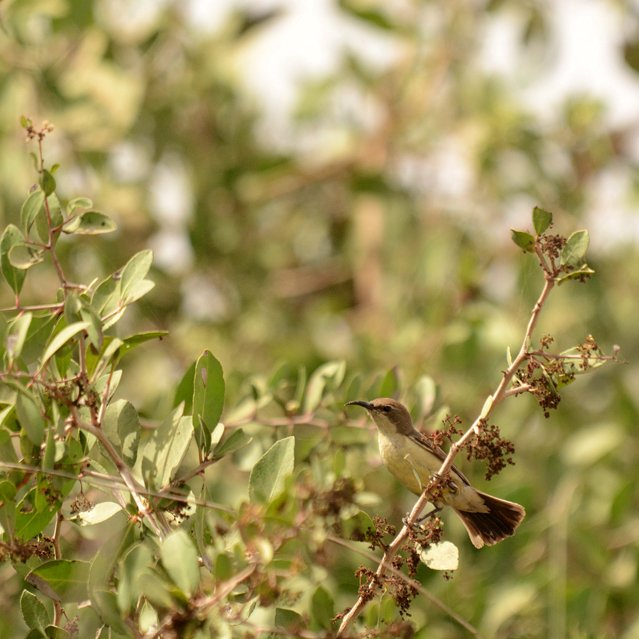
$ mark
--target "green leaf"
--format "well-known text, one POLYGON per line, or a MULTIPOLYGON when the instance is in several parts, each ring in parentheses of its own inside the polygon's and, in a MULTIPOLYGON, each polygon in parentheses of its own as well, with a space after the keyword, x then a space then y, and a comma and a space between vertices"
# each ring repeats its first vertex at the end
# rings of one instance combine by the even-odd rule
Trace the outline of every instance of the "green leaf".
POLYGON ((224 404, 225 384, 221 364, 208 350, 196 362, 194 373, 193 408, 193 422, 195 433, 199 448, 208 454, 211 442, 210 435, 212 431, 216 426, 221 416, 224 404))
POLYGON ((454 544, 448 541, 444 541, 436 544, 431 544, 428 548, 421 551, 420 558, 423 563, 433 570, 450 571, 458 569, 459 560, 459 550, 454 544))
POLYGON ((324 395, 325 391, 335 389, 342 383, 345 373, 345 362, 329 362, 317 368, 311 376, 306 390, 306 394, 304 402, 304 411, 309 413, 314 411, 320 404, 324 395))
POLYGON ((120 280, 117 274, 113 273, 102 280, 95 289, 92 298, 92 303, 97 312, 103 315, 109 314, 116 310, 119 305, 120 299, 120 280))
POLYGON ((567 281, 574 280, 581 280, 585 278, 588 278, 595 274, 595 271, 586 265, 585 265, 569 273, 556 278, 557 285, 561 285, 567 281))
POLYGON ((77 517, 79 525, 94 525, 100 523, 109 519, 118 513, 122 511, 122 507, 118 503, 106 501, 95 504, 90 510, 79 512, 77 517))
POLYGON ((25 272, 13 266, 10 261, 9 256, 9 252, 13 246, 24 242, 24 237, 18 228, 14 224, 9 224, 5 229, 0 240, 0 269, 5 279, 13 291, 17 296, 20 292, 25 278, 25 272))
POLYGON ((140 432, 141 428, 138 414, 134 406, 126 400, 120 399, 110 404, 106 409, 102 426, 110 441, 114 444, 121 454, 124 460, 129 466, 133 466, 136 458, 140 437, 140 432))
POLYGON ((134 334, 123 339, 119 351, 119 359, 124 355, 138 346, 148 341, 155 339, 161 339, 167 335, 168 335, 168 331, 160 330, 155 331, 147 331, 134 334))
POLYGON ((125 265, 122 269, 121 274, 121 281, 120 286, 121 292, 121 296, 125 303, 129 303, 125 300, 129 298, 135 287, 137 285, 144 280, 152 264, 153 258, 153 254, 151 250, 143 250, 134 255, 125 265))
POLYGON ((568 238, 561 252, 560 261, 561 265, 572 266, 582 265, 589 245, 589 234, 587 230, 579 230, 571 234, 568 238))
POLYGON ((87 584, 90 564, 84 561, 60 559, 58 560, 51 560, 39 565, 27 574, 25 581, 34 585, 43 592, 43 582, 61 599, 68 601, 82 601, 88 597, 87 584))
POLYGON ((171 596, 170 591, 172 587, 162 576, 151 570, 147 570, 140 575, 138 579, 141 593, 153 604, 161 608, 171 609, 175 607, 175 602, 171 596))
POLYGON ((69 201, 67 205, 67 211, 70 216, 75 209, 88 209, 92 208, 93 204, 92 200, 88 198, 84 197, 78 197, 69 201))
POLYGON ((252 502, 269 503, 284 491, 287 478, 292 475, 294 467, 294 457, 295 441, 293 436, 289 436, 274 443, 257 462, 250 473, 249 482, 249 497, 252 502))
MULTIPOLYGON (((115 628, 119 628, 122 623, 121 614, 117 607, 117 602, 112 591, 112 576, 116 565, 125 554, 137 537, 134 524, 130 523, 123 528, 116 526, 113 534, 100 538, 100 542, 91 564, 89 575, 88 584, 92 607, 104 622, 115 628)), ((120 572, 120 584, 127 577, 120 572)), ((126 630, 117 630, 121 632, 126 634, 126 630)), ((139 597, 139 591, 135 597, 139 597)), ((126 612, 123 607, 122 612, 126 612)))
POLYGON ((538 236, 542 235, 548 228, 552 224, 552 220, 553 216, 552 213, 540 208, 540 207, 535 206, 533 210, 533 224, 535 231, 538 236))
POLYGON ((51 195, 56 189, 56 183, 55 179, 51 173, 47 170, 43 170, 41 175, 40 184, 41 187, 44 192, 45 196, 51 195))
POLYGON ((228 437, 214 448, 212 455, 213 459, 219 459, 247 445, 252 441, 252 437, 248 435, 240 428, 238 428, 231 433, 228 437))
POLYGON ((194 377, 196 362, 193 362, 184 374, 176 389, 173 401, 172 407, 177 407, 180 403, 184 402, 184 414, 189 415, 193 414, 192 413, 194 388, 194 377))
POLYGON ((37 249, 22 243, 16 243, 9 249, 8 258, 11 265, 18 269, 26 270, 43 261, 43 249, 37 249))
POLYGON ((95 211, 86 211, 66 222, 62 229, 64 233, 80 235, 93 235, 109 233, 117 229, 117 226, 113 220, 105 214, 95 211))
POLYGON ((99 317, 93 308, 88 303, 84 302, 80 310, 80 314, 81 320, 86 322, 90 325, 87 328, 87 334, 90 344, 98 351, 101 349, 103 341, 102 323, 99 317))
POLYGON ((286 630, 288 634, 296 633, 305 627, 304 619, 300 614, 293 610, 284 608, 277 607, 275 613, 275 627, 286 630))
POLYGON ((44 440, 45 428, 44 418, 34 395, 25 389, 20 388, 16 398, 15 408, 18 421, 21 427, 31 442, 36 446, 40 446, 44 440))
POLYGON ((59 333, 58 332, 47 347, 41 361, 43 366, 54 354, 75 336, 79 333, 88 329, 90 325, 90 322, 82 321, 84 322, 76 322, 63 328, 59 333))
POLYGON ((188 599, 197 590, 200 580, 197 551, 193 543, 186 532, 180 529, 169 534, 164 540, 160 548, 160 556, 164 567, 171 578, 188 599))
POLYGON ((159 488, 165 487, 170 481, 186 453, 193 433, 192 421, 190 417, 182 417, 182 408, 179 407, 165 419, 160 426, 149 432, 145 432, 139 447, 136 468, 149 485, 159 488))
POLYGON ((110 639, 129 637, 131 636, 131 630, 123 621, 121 612, 118 606, 116 595, 112 591, 104 589, 96 589, 91 591, 90 595, 91 607, 106 626, 109 634, 99 635, 100 638, 107 637, 110 639))
POLYGON ((146 279, 135 283, 130 288, 126 297, 122 297, 121 302, 122 304, 127 305, 132 303, 143 297, 155 287, 155 282, 146 279))
POLYGON ((525 252, 534 252, 535 240, 533 236, 529 233, 515 230, 511 230, 511 238, 514 243, 525 252))
POLYGON ((43 603, 39 600, 37 596, 25 589, 20 596, 20 607, 23 618, 26 624, 30 628, 44 632, 46 626, 53 622, 43 603))
POLYGON ((15 537, 26 542, 39 534, 43 532, 61 506, 62 500, 47 503, 42 507, 38 508, 36 505, 36 495, 38 488, 33 487, 23 498, 17 505, 15 521, 15 537))
POLYGON ((128 613, 136 607, 139 599, 140 591, 139 577, 145 571, 151 569, 154 564, 153 554, 148 546, 141 543, 135 545, 129 549, 120 561, 120 566, 119 570, 120 578, 117 590, 117 598, 119 607, 123 612, 128 613))
POLYGON ((32 312, 27 312, 16 317, 9 322, 6 340, 8 357, 10 362, 12 362, 21 356, 26 337, 32 320, 32 312))
POLYGON ((324 587, 320 585, 316 589, 311 598, 311 618, 314 625, 325 630, 330 630, 333 625, 332 621, 335 615, 334 605, 334 601, 330 593, 324 587))
POLYGON ((20 221, 22 229, 27 233, 28 233, 40 212, 43 211, 43 206, 45 197, 44 192, 38 188, 32 192, 31 192, 24 202, 21 209, 20 216, 20 221))

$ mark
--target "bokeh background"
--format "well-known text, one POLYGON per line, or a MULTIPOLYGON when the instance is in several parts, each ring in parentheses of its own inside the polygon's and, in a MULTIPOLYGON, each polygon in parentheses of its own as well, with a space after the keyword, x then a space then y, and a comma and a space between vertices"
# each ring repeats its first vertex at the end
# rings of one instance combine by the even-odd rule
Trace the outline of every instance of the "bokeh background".
MULTIPOLYGON (((57 128, 44 147, 47 162, 62 165, 56 177, 62 197, 88 196, 119 223, 115 235, 65 242, 60 252, 80 282, 121 267, 136 250, 153 248, 155 289, 125 318, 125 329, 167 328, 171 336, 129 358, 120 394, 154 417, 190 361, 207 347, 220 359, 227 375, 230 405, 242 394, 247 378, 270 375, 282 362, 311 369, 333 359, 371 379, 396 366, 405 391, 426 373, 439 384, 438 402, 468 421, 475 416, 504 368, 506 348, 517 349, 533 302, 543 283, 534 263, 510 242, 510 228, 528 228, 534 204, 554 212, 558 232, 590 229, 593 281, 557 288, 544 312, 538 336, 552 332, 559 350, 575 345, 591 332, 606 351, 619 343, 625 363, 603 368, 567 388, 561 406, 547 421, 529 397, 508 401, 495 418, 517 446, 517 465, 492 483, 494 491, 525 503, 530 516, 514 541, 484 553, 463 552, 462 567, 452 582, 429 576, 427 586, 491 637, 639 637, 639 513, 637 317, 639 215, 639 6, 631 1, 346 0, 263 1, 215 0, 4 0, 0 5, 0 222, 14 222, 35 173, 18 118, 50 119, 57 128)), ((424 602, 412 613, 417 627, 427 624, 433 638, 462 632, 424 602)), ((35 267, 27 296, 36 301, 58 286, 52 272, 35 267)), ((378 492, 391 489, 373 474, 363 479, 378 492)), ((407 509, 413 500, 399 491, 391 493, 407 509)), ((5 286, 0 293, 2 307, 13 303, 5 286)))

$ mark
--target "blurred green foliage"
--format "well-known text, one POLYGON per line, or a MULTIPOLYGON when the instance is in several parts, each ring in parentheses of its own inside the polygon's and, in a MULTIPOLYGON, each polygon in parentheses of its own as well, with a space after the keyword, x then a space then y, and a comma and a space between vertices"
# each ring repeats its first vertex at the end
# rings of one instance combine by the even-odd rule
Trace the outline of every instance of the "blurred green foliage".
MULTIPOLYGON (((74 280, 88 282, 125 264, 137 251, 154 247, 153 291, 123 319, 123 335, 146 329, 170 329, 170 338, 131 354, 119 392, 150 419, 167 415, 175 388, 189 362, 208 347, 226 370, 230 408, 274 381, 280 361, 291 371, 342 358, 374 388, 390 368, 398 366, 402 389, 412 389, 425 372, 437 380, 442 393, 437 402, 467 420, 474 418, 504 367, 506 347, 516 347, 541 284, 535 265, 510 242, 510 226, 520 226, 535 203, 555 213, 557 227, 566 233, 595 221, 593 211, 609 212, 599 190, 608 175, 627 177, 623 201, 636 205, 636 162, 630 150, 634 131, 609 125, 604 102, 587 95, 573 95, 548 118, 541 118, 525 103, 515 81, 484 70, 480 54, 489 22, 507 13, 518 27, 517 62, 525 73, 542 75, 552 61, 551 6, 540 2, 405 2, 396 12, 381 2, 335 2, 336 18, 394 44, 398 53, 386 65, 372 64, 353 38, 344 49, 334 71, 306 82, 282 140, 264 122, 261 106, 247 87, 241 62, 249 46, 284 19, 287 13, 259 14, 239 3, 218 28, 207 30, 189 18, 183 2, 162 2, 139 13, 127 2, 67 0, 12 0, 0 4, 0 225, 17 222, 33 169, 22 145, 21 114, 55 123, 46 158, 63 166, 57 188, 67 199, 86 194, 117 220, 119 231, 110 236, 60 242, 59 253, 74 280)), ((601 242, 592 228, 594 278, 586 286, 561 286, 545 309, 538 335, 551 332, 562 349, 593 333, 604 348, 619 342, 628 364, 603 370, 569 387, 558 410, 546 421, 528 398, 508 400, 495 419, 517 446, 517 465, 498 478, 490 491, 525 504, 529 515, 513 540, 479 554, 463 546, 462 566, 450 583, 426 573, 423 583, 489 637, 635 637, 639 629, 637 570, 638 443, 636 295, 639 267, 633 219, 622 218, 619 237, 601 242)), ((413 502, 379 467, 372 437, 354 453, 346 448, 344 466, 380 499, 372 506, 398 521, 413 502)), ((267 446, 289 430, 261 432, 263 437, 244 450, 232 469, 214 466, 208 479, 216 492, 233 494, 267 446)), ((413 608, 411 622, 428 638, 466 636, 446 616, 421 599, 413 608)), ((17 584, 9 565, 0 567, 0 635, 17 637, 17 584)), ((337 610, 353 602, 357 557, 329 576, 337 610)), ((50 268, 32 267, 24 296, 36 301, 58 285, 50 268)), ((383 605, 369 613, 369 622, 394 616, 383 605)), ((14 304, 8 287, 1 288, 0 306, 14 304)))

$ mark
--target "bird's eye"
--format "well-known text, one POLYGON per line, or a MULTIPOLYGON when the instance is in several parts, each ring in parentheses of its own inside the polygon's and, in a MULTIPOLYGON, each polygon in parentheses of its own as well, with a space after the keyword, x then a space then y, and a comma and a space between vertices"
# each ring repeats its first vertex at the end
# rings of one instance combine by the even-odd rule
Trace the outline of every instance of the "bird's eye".
POLYGON ((385 405, 381 407, 383 412, 387 413, 391 411, 392 409, 393 408, 389 405, 385 405))

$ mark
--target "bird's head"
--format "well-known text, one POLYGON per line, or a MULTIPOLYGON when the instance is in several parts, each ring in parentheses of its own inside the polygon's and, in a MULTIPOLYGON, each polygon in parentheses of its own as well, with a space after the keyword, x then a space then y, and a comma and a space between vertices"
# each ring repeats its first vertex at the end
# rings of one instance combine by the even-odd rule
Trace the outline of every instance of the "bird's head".
POLYGON ((374 421, 379 430, 384 433, 390 435, 397 433, 406 435, 410 433, 414 430, 411 417, 405 406, 396 400, 389 398, 377 398, 370 402, 359 400, 350 401, 345 405, 355 405, 360 406, 366 409, 374 421))

